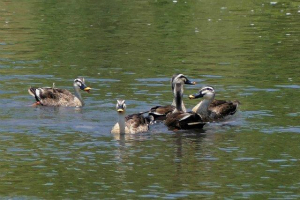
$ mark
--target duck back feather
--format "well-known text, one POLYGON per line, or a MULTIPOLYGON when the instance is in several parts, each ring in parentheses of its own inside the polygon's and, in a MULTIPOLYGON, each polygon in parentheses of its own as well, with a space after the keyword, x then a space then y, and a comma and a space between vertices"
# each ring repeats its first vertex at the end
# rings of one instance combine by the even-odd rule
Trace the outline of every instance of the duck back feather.
POLYGON ((175 110, 175 106, 171 105, 168 105, 164 106, 156 106, 151 108, 149 112, 149 116, 153 116, 154 120, 157 121, 161 121, 165 120, 167 115, 170 113, 171 113, 175 110))
MULTIPOLYGON (((152 122, 152 119, 147 117, 145 117, 141 114, 133 114, 125 117, 125 134, 134 134, 138 133, 147 132, 149 129, 149 124, 153 123, 152 122)), ((113 128, 112 127, 111 133, 116 134, 120 134, 121 132, 119 123, 116 123, 113 128)))
POLYGON ((171 129, 202 129, 205 124, 202 120, 200 116, 196 113, 192 112, 188 112, 178 111, 179 112, 175 112, 168 115, 166 120, 165 121, 165 125, 169 127, 171 129))
POLYGON ((30 87, 28 90, 29 94, 30 94, 35 97, 36 101, 45 106, 72 106, 70 107, 82 106, 82 102, 75 96, 72 93, 65 89, 61 89, 48 87, 38 88, 30 87))
POLYGON ((213 100, 209 106, 208 110, 215 114, 214 118, 217 119, 223 118, 229 115, 233 115, 237 110, 240 103, 240 102, 236 100, 234 101, 216 100, 213 100))

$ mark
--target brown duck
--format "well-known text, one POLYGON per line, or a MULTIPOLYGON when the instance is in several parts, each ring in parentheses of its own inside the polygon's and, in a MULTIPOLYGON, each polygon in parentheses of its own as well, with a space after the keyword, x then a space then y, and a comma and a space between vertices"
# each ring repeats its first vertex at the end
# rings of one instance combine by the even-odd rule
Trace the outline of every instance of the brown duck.
POLYGON ((144 117, 143 115, 144 113, 133 114, 131 115, 125 116, 126 111, 126 107, 125 100, 117 100, 116 109, 118 113, 118 121, 114 126, 111 131, 112 134, 134 134, 143 132, 147 132, 149 129, 149 124, 153 121, 153 117, 144 117))
POLYGON ((86 86, 84 78, 76 78, 73 85, 75 91, 75 95, 74 95, 69 91, 65 89, 60 89, 52 87, 43 87, 39 88, 31 87, 28 90, 29 94, 36 98, 36 103, 33 105, 52 106, 57 106, 76 107, 80 107, 84 105, 80 92, 80 90, 84 90, 84 91, 88 92, 92 89, 91 88, 86 86))
POLYGON ((181 129, 202 129, 205 124, 202 119, 201 116, 194 112, 187 112, 183 111, 182 105, 183 105, 182 101, 183 91, 182 83, 176 83, 174 89, 174 94, 176 106, 175 110, 173 112, 168 114, 165 121, 165 125, 174 130, 181 129))
POLYGON ((204 100, 203 100, 196 105, 192 110, 193 112, 197 113, 201 116, 204 121, 209 122, 216 121, 233 114, 237 111, 240 102, 236 100, 235 101, 215 100, 214 99, 215 95, 215 91, 213 87, 208 86, 204 86, 206 87, 201 88, 198 93, 193 95, 189 95, 189 98, 192 99, 200 98, 204 98, 204 100))
MULTIPOLYGON (((160 120, 165 120, 167 115, 170 113, 171 113, 176 109, 175 96, 171 105, 161 106, 156 106, 151 108, 149 112, 149 115, 153 116, 155 121, 160 120)), ((172 76, 171 81, 172 92, 174 92, 175 84, 177 83, 181 83, 181 86, 180 86, 183 92, 183 86, 184 84, 195 85, 196 83, 189 80, 185 75, 181 74, 176 74, 172 76)), ((185 106, 183 102, 181 102, 181 107, 184 112, 186 112, 186 110, 185 106)))

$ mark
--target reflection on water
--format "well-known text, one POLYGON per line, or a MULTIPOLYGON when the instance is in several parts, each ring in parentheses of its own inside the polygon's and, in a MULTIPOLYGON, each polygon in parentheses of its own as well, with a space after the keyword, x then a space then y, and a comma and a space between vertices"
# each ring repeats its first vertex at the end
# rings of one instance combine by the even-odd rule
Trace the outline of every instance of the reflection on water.
POLYGON ((30 0, 19 4, 9 1, 0 2, 0 119, 0 188, 1 198, 46 199, 93 199, 156 198, 179 199, 220 198, 239 199, 244 198, 299 199, 299 141, 300 137, 299 118, 299 36, 299 2, 283 2, 225 1, 125 1, 115 0, 75 2, 62 1, 40 2, 30 0), (184 100, 187 109, 197 104, 186 97, 205 85, 212 85, 217 90, 216 99, 241 100, 240 112, 222 122, 206 124, 203 130, 191 131, 169 131, 162 122, 154 124, 147 133, 132 135, 111 135, 110 130, 117 120, 115 101, 120 98, 126 99, 128 114, 144 111, 154 106, 171 104, 173 98, 170 86, 170 77, 176 73, 182 73, 197 82, 196 86, 186 86, 184 100), (80 108, 31 107, 35 100, 26 91, 31 86, 52 86, 53 81, 57 87, 73 91, 72 82, 78 76, 84 76, 87 84, 94 89, 88 94, 82 94, 86 107, 80 108))

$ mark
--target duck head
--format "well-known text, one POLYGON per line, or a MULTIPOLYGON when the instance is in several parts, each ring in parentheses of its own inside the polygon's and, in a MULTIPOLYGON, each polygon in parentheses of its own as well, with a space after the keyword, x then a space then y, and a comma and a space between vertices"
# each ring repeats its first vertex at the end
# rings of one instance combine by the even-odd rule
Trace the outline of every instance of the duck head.
POLYGON ((193 95, 189 95, 189 98, 192 99, 202 98, 207 99, 209 100, 214 98, 215 94, 215 92, 214 88, 209 86, 204 86, 206 87, 201 88, 198 93, 197 93, 193 95))
POLYGON ((73 83, 74 88, 78 90, 79 89, 80 89, 89 93, 91 89, 91 88, 86 86, 85 83, 85 82, 84 78, 76 78, 74 81, 74 85, 73 83))
POLYGON ((176 83, 181 83, 182 85, 184 84, 195 85, 196 83, 197 82, 193 82, 188 79, 185 75, 181 74, 177 74, 173 75, 173 76, 171 80, 172 85, 172 89, 173 91, 176 83))
POLYGON ((121 114, 125 113, 126 107, 125 100, 117 100, 116 109, 119 114, 121 114))

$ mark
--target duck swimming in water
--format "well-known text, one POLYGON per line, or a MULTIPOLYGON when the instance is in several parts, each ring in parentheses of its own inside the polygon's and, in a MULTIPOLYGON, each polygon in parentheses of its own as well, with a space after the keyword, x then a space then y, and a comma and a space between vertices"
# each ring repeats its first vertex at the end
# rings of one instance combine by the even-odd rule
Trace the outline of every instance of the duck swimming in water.
POLYGON ((201 116, 194 112, 185 112, 182 107, 183 103, 182 104, 183 90, 182 83, 176 83, 174 87, 174 94, 176 106, 175 110, 171 113, 170 113, 166 116, 165 125, 169 127, 171 129, 202 129, 205 124, 202 119, 201 116))
MULTIPOLYGON (((175 110, 176 106, 175 97, 174 95, 173 101, 171 105, 161 106, 156 106, 151 108, 148 114, 154 117, 154 120, 165 120, 167 115, 175 110)), ((171 81, 172 92, 174 93, 174 90, 176 83, 181 83, 180 88, 181 86, 182 94, 183 96, 183 86, 184 84, 195 85, 196 83, 189 80, 185 75, 181 74, 176 74, 172 76, 171 81)), ((181 105, 182 111, 186 112, 186 110, 185 106, 183 102, 181 102, 181 105)), ((182 99, 182 96, 181 97, 182 99)))
POLYGON ((28 90, 29 94, 36 98, 36 103, 33 105, 52 106, 57 106, 76 107, 80 107, 84 105, 84 103, 81 96, 80 91, 81 90, 88 92, 92 89, 91 88, 86 86, 84 78, 76 78, 73 84, 75 92, 75 96, 69 91, 65 89, 61 89, 55 88, 53 83, 53 87, 43 87, 39 88, 31 87, 28 90))
POLYGON ((134 134, 143 132, 147 132, 149 129, 149 124, 153 121, 153 117, 149 116, 150 117, 144 117, 143 115, 144 113, 133 114, 131 115, 125 116, 126 111, 126 107, 125 100, 117 100, 116 109, 118 113, 118 121, 114 126, 111 131, 112 134, 134 134))
POLYGON ((203 100, 196 105, 192 110, 194 112, 199 114, 204 121, 209 122, 215 121, 223 118, 227 116, 232 115, 237 111, 238 105, 241 103, 238 101, 232 101, 218 100, 214 100, 215 95, 215 91, 213 87, 208 86, 204 86, 206 87, 201 88, 198 93, 193 95, 189 95, 190 100, 191 99, 204 98, 204 100, 203 100))

